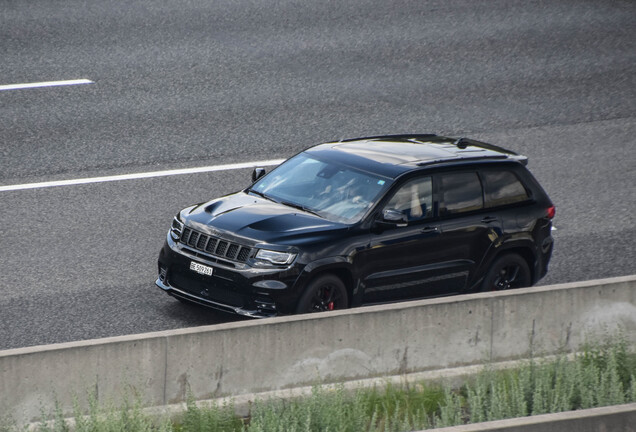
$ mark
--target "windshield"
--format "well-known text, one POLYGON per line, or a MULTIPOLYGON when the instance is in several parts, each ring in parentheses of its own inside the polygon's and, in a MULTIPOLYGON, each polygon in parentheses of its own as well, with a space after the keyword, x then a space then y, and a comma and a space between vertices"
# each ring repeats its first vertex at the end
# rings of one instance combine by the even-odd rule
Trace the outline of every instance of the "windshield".
POLYGON ((344 223, 353 223, 359 221, 381 194, 392 183, 389 179, 360 171, 346 166, 320 160, 311 157, 305 153, 301 153, 285 162, 253 185, 250 189, 255 192, 275 201, 307 210, 329 220, 344 223))

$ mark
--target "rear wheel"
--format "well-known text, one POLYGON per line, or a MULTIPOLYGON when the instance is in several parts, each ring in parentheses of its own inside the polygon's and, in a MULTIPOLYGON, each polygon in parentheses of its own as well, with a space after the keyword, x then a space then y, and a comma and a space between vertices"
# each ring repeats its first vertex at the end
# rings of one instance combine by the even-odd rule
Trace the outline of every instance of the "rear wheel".
POLYGON ((526 261, 520 255, 510 253, 497 258, 488 271, 483 282, 481 291, 494 291, 526 287, 531 286, 531 277, 529 267, 526 261))
POLYGON ((330 274, 326 274, 315 279, 310 283, 299 300, 295 313, 307 313, 341 309, 346 309, 348 306, 348 297, 346 289, 341 279, 334 275, 330 274))

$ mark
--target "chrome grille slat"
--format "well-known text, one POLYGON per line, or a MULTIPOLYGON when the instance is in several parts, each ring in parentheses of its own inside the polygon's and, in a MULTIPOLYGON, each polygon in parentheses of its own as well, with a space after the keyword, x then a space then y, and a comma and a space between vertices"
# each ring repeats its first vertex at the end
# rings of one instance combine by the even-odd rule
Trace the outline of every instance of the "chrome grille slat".
POLYGON ((251 248, 240 244, 231 242, 220 238, 201 233, 190 228, 184 228, 180 240, 180 242, 193 248, 214 256, 218 256, 232 261, 245 262, 249 257, 251 253, 251 248))

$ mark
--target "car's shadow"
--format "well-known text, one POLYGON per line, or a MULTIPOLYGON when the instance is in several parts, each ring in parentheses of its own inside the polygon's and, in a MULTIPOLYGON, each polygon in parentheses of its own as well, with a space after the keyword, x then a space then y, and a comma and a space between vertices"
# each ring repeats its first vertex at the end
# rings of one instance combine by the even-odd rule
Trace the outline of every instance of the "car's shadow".
POLYGON ((209 325, 242 321, 251 321, 255 319, 217 310, 194 304, 183 303, 175 299, 169 298, 164 305, 160 306, 161 313, 171 320, 183 323, 183 327, 209 325))

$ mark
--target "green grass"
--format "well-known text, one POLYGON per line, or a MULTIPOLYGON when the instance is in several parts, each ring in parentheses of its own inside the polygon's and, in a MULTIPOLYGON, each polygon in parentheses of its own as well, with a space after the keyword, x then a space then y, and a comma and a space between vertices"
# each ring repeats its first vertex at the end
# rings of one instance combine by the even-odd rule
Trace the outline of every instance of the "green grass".
MULTIPOLYGON (((516 369, 495 370, 485 367, 481 373, 469 379, 458 389, 434 383, 405 384, 345 391, 344 386, 315 386, 310 397, 287 400, 275 399, 257 401, 253 404, 248 418, 238 418, 232 405, 198 406, 190 397, 182 415, 159 422, 144 413, 139 403, 127 401, 117 409, 99 406, 93 397, 88 398, 89 413, 83 416, 76 407, 75 430, 81 432, 149 431, 204 432, 309 432, 313 431, 356 432, 400 432, 549 413, 636 402, 636 356, 629 353, 626 342, 619 336, 602 343, 590 344, 572 359, 562 356, 550 361, 529 360, 516 369)), ((58 408, 52 422, 43 423, 36 429, 40 432, 63 432, 70 429, 58 408)), ((17 427, 5 426, 0 431, 14 431, 17 427)))

